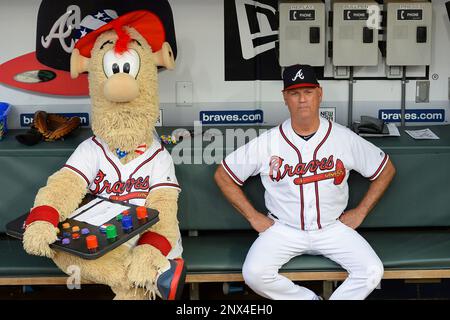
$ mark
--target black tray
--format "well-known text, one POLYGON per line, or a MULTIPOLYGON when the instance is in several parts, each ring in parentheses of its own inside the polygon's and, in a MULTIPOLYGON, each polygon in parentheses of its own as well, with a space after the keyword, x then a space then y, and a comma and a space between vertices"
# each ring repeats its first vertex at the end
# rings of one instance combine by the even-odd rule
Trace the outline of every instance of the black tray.
MULTIPOLYGON (((75 240, 69 237, 71 243, 64 245, 60 239, 49 246, 53 249, 59 250, 73 254, 89 260, 96 259, 102 256, 111 250, 117 247, 147 229, 152 225, 159 221, 158 215, 158 211, 148 208, 147 209, 148 218, 139 220, 137 218, 136 209, 138 206, 119 201, 113 201, 102 197, 87 196, 80 206, 84 205, 96 198, 115 203, 119 203, 130 207, 128 215, 132 215, 133 224, 133 228, 126 232, 122 228, 121 222, 114 218, 105 223, 115 225, 117 232, 117 237, 113 240, 106 239, 106 234, 101 232, 99 227, 83 222, 77 221, 72 218, 68 219, 63 222, 59 223, 58 227, 61 231, 58 235, 59 238, 63 239, 63 232, 68 232, 72 234, 71 228, 77 225, 80 229, 80 238, 75 240), (89 235, 93 235, 97 236, 98 242, 98 247, 96 251, 87 250, 85 238, 89 235), (62 230, 62 223, 70 223, 70 229, 66 230, 62 230), (90 233, 86 235, 81 234, 82 228, 88 228, 90 233)), ((10 222, 6 226, 6 233, 10 236, 20 239, 23 239, 24 228, 24 224, 28 214, 27 213, 10 222)))

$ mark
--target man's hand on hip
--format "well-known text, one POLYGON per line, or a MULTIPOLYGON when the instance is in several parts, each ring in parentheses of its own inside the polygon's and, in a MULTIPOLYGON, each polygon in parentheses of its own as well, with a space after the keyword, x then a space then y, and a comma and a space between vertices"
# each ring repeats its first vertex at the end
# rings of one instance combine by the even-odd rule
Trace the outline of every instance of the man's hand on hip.
POLYGON ((252 216, 253 217, 249 219, 249 221, 251 225, 256 231, 260 233, 265 231, 275 223, 274 220, 265 215, 261 213, 257 213, 252 216))
POLYGON ((356 229, 363 221, 366 216, 366 214, 360 210, 356 209, 353 209, 343 212, 339 218, 341 222, 353 229, 356 229))

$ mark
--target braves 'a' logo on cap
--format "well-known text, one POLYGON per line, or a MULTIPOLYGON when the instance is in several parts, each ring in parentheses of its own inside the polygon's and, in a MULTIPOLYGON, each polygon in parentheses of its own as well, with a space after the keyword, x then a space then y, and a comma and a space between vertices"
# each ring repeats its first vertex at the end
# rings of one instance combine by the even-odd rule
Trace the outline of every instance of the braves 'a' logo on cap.
POLYGON ((297 77, 298 78, 303 80, 304 79, 304 75, 303 74, 302 69, 299 69, 299 70, 294 77, 293 79, 292 77, 292 81, 296 81, 297 77))

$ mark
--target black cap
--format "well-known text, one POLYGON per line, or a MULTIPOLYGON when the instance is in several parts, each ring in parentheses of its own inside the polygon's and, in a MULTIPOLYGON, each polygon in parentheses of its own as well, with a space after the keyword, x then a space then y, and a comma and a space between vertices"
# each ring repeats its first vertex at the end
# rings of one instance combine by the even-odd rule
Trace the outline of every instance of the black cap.
POLYGON ((313 67, 309 65, 305 65, 295 64, 297 65, 292 65, 285 68, 283 72, 283 76, 284 87, 282 91, 301 87, 319 87, 320 85, 317 80, 313 67))
POLYGON ((74 25, 71 32, 67 31, 67 26, 63 26, 67 37, 63 39, 58 39, 59 34, 56 34, 53 39, 49 36, 52 32, 57 20, 66 15, 67 24, 73 23, 78 24, 83 24, 83 19, 90 15, 94 15, 98 13, 103 16, 107 16, 106 12, 113 11, 119 16, 135 10, 147 10, 156 14, 164 25, 166 40, 170 45, 175 57, 177 56, 177 49, 172 11, 168 0, 160 0, 156 1, 148 0, 136 0, 132 1, 114 0, 89 1, 77 0, 60 0, 56 1, 48 0, 43 0, 40 7, 37 19, 36 56, 38 61, 47 66, 60 70, 70 71, 70 56, 72 48, 69 53, 61 44, 62 41, 66 43, 65 47, 72 46, 79 39, 80 28, 83 29, 83 25, 74 25), (44 46, 45 38, 51 38, 47 41, 48 45, 44 46), (72 11, 71 16, 66 13, 72 11))
POLYGON ((87 74, 82 74, 76 79, 70 79, 70 58, 74 45, 89 24, 103 22, 108 23, 113 16, 119 17, 136 10, 147 10, 159 17, 164 28, 165 34, 165 39, 170 45, 176 59, 177 53, 175 31, 172 10, 168 0, 135 0, 131 1, 117 0, 42 0, 37 16, 36 37, 36 50, 0 64, 0 83, 8 85, 12 87, 45 94, 72 96, 89 96, 89 91, 87 74))

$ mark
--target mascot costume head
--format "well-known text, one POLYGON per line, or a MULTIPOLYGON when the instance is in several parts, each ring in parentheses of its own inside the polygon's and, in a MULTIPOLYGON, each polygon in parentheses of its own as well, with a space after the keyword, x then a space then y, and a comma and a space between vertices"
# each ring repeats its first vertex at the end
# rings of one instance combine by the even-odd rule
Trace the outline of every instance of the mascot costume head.
POLYGON ((159 114, 158 83, 158 68, 174 69, 174 53, 165 38, 164 26, 158 16, 151 11, 139 10, 122 15, 85 35, 77 42, 71 56, 71 76, 75 77, 88 71, 89 88, 92 105, 92 128, 94 136, 81 143, 68 160, 64 167, 49 177, 47 185, 39 190, 33 207, 27 219, 23 242, 25 250, 30 254, 51 257, 61 270, 66 272, 75 265, 80 268, 82 280, 110 286, 118 299, 141 299, 150 298, 175 299, 180 297, 185 279, 185 265, 181 257, 182 249, 177 216, 177 202, 180 189, 177 181, 171 156, 153 136, 154 126, 159 114), (74 255, 52 250, 48 245, 57 241, 58 223, 64 221, 80 204, 87 193, 157 209, 159 213, 159 221, 148 230, 96 260, 84 260, 74 255))

